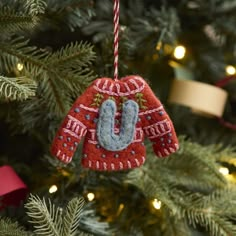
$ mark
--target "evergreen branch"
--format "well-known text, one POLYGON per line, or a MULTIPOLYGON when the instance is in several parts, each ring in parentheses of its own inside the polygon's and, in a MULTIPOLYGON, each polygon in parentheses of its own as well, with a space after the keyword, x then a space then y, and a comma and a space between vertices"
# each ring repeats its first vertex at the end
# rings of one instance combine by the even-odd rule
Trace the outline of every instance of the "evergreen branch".
POLYGON ((78 227, 80 222, 81 214, 84 203, 84 199, 82 198, 73 198, 68 204, 66 209, 64 213, 63 222, 63 228, 62 235, 65 236, 76 236, 77 234, 78 227))
POLYGON ((78 42, 80 43, 76 42, 75 43, 71 43, 62 48, 58 51, 51 55, 51 57, 47 59, 49 61, 51 65, 62 65, 66 66, 70 65, 71 67, 76 66, 85 66, 91 64, 92 60, 96 59, 95 58, 95 54, 93 51, 93 47, 90 43, 78 42))
POLYGON ((226 148, 222 150, 222 145, 221 147, 220 145, 220 147, 217 148, 220 149, 221 149, 221 150, 220 150, 218 155, 216 155, 216 160, 220 162, 223 162, 236 166, 236 157, 235 148, 231 147, 226 148))
MULTIPOLYGON (((166 205, 173 212, 178 215, 179 213, 179 209, 178 204, 177 206, 170 197, 169 194, 169 190, 168 190, 170 186, 167 187, 167 183, 162 181, 163 180, 157 177, 161 177, 159 176, 154 176, 157 178, 153 179, 152 176, 147 175, 148 171, 146 168, 144 171, 140 169, 136 169, 129 173, 125 182, 133 185, 137 187, 142 190, 143 193, 149 198, 158 198, 158 200, 162 201, 164 205, 166 205)), ((157 169, 155 173, 158 173, 157 169)))
POLYGON ((236 227, 231 220, 235 218, 236 206, 235 202, 236 196, 236 189, 232 186, 228 189, 226 182, 221 174, 219 174, 217 160, 221 156, 223 152, 214 145, 204 147, 186 140, 182 137, 179 138, 181 150, 170 157, 166 159, 157 161, 154 157, 148 158, 144 166, 129 173, 127 177, 127 182, 136 186, 149 198, 156 198, 162 202, 164 209, 167 208, 168 218, 173 215, 182 221, 187 221, 196 228, 199 224, 207 229, 211 234, 216 236, 221 235, 227 236, 236 234, 236 227), (202 192, 202 184, 209 187, 204 189, 204 195, 202 192), (197 179, 188 181, 187 179, 197 179), (186 171, 189 169, 189 173, 186 171))
MULTIPOLYGON (((221 217, 214 217, 213 219, 209 219, 210 222, 207 224, 209 225, 208 227, 209 233, 210 231, 212 235, 216 236, 220 235, 224 236, 235 235, 236 233, 236 227, 234 223, 225 218, 221 217)), ((203 226, 204 224, 206 222, 203 222, 203 226)), ((201 225, 201 220, 200 223, 201 225)))
POLYGON ((84 25, 89 23, 89 21, 95 14, 93 10, 91 9, 84 10, 79 8, 71 8, 70 10, 70 14, 68 15, 67 22, 66 22, 68 25, 71 31, 74 31, 75 28, 80 27, 84 25))
POLYGON ((19 100, 21 101, 26 99, 32 96, 35 96, 36 87, 37 87, 35 82, 25 77, 11 78, 0 76, 0 96, 11 100, 19 100))
POLYGON ((221 34, 226 35, 230 35, 230 36, 235 38, 236 36, 236 31, 234 27, 235 23, 235 18, 233 17, 228 17, 224 16, 224 17, 219 18, 221 19, 216 19, 215 24, 216 27, 221 34))
POLYGON ((236 191, 235 186, 232 186, 232 187, 221 190, 217 190, 215 191, 211 194, 203 197, 203 201, 199 202, 198 203, 199 208, 205 208, 209 206, 210 204, 211 208, 210 211, 215 214, 218 215, 224 215, 224 217, 228 217, 230 218, 235 215, 236 207, 235 203, 236 195, 236 191))
POLYGON ((58 25, 59 24, 67 24, 71 31, 74 31, 75 28, 80 27, 89 23, 89 21, 95 14, 93 7, 93 5, 90 1, 84 0, 69 0, 67 1, 59 1, 61 2, 55 1, 48 1, 47 14, 50 15, 56 15, 55 19, 56 18, 58 22, 54 22, 58 25))
POLYGON ((12 222, 10 219, 6 218, 5 219, 1 218, 0 219, 0 235, 5 236, 28 236, 28 234, 23 228, 19 226, 17 222, 12 222))
POLYGON ((61 232, 62 226, 61 212, 60 212, 59 208, 56 209, 54 203, 53 205, 49 199, 49 206, 48 208, 45 199, 41 200, 40 198, 36 196, 30 195, 28 203, 24 206, 26 207, 28 211, 27 213, 31 218, 30 222, 33 223, 35 230, 36 234, 41 235, 43 235, 62 236, 61 232))
POLYGON ((230 221, 230 215, 234 217, 235 211, 235 189, 233 192, 228 190, 224 190, 215 192, 211 195, 207 196, 196 194, 190 194, 182 193, 177 197, 182 200, 179 201, 179 205, 182 209, 183 213, 183 217, 186 217, 191 225, 195 227, 200 224, 200 225, 205 227, 211 234, 216 236, 220 235, 225 236, 231 235, 235 235, 236 231, 236 227, 233 222, 230 221), (228 209, 228 214, 223 210, 228 209), (232 196, 228 195, 232 194, 232 196))
POLYGON ((27 0, 25 6, 31 16, 35 16, 39 14, 44 14, 45 12, 45 11, 47 4, 44 0, 27 0))
POLYGON ((165 236, 191 236, 193 235, 192 231, 186 221, 180 218, 179 218, 172 214, 170 214, 169 210, 165 208, 162 209, 163 220, 163 224, 167 226, 165 227, 164 227, 162 235, 165 236))
POLYGON ((69 101, 71 88, 71 83, 76 83, 82 86, 85 82, 90 81, 94 78, 93 73, 87 66, 91 64, 91 62, 94 58, 94 53, 90 44, 80 43, 71 44, 56 53, 50 53, 45 50, 41 50, 34 47, 28 46, 28 41, 20 37, 19 37, 8 42, 0 42, 0 51, 5 59, 7 69, 13 66, 16 61, 19 61, 24 64, 24 67, 27 73, 42 84, 42 90, 45 94, 45 98, 50 98, 47 102, 52 111, 56 112, 58 114, 63 114, 69 109, 70 103, 69 101))
POLYGON ((14 56, 2 52, 0 55, 0 69, 1 71, 12 72, 13 68, 16 68, 17 67, 17 63, 19 63, 19 60, 14 56))
POLYGON ((64 115, 64 112, 68 110, 70 105, 70 97, 65 95, 65 91, 67 88, 67 84, 63 83, 63 81, 59 80, 60 78, 58 80, 54 79, 53 75, 48 74, 50 75, 43 77, 40 82, 40 86, 39 90, 40 90, 42 98, 46 101, 47 101, 47 105, 50 111, 60 115, 64 115), (62 102, 60 103, 56 102, 58 101, 62 102), (62 89, 64 86, 64 90, 62 89))
MULTIPOLYGON (((222 190, 218 192, 215 192, 211 195, 207 196, 197 193, 190 193, 185 191, 179 190, 170 186, 166 187, 166 191, 163 191, 163 186, 159 187, 160 183, 155 182, 151 179, 144 176, 138 176, 134 174, 134 170, 128 176, 128 182, 133 184, 139 187, 148 197, 157 198, 166 206, 168 207, 169 217, 173 214, 178 218, 182 218, 182 220, 188 220, 190 224, 195 227, 199 224, 209 230, 211 234, 216 236, 221 235, 227 236, 230 235, 234 235, 236 232, 236 227, 233 223, 229 221, 230 217, 233 217, 236 209, 235 204, 235 191, 229 190, 222 190), (136 177, 142 177, 143 183, 141 186, 136 177), (172 187, 171 191, 167 190, 172 187)), ((164 184, 168 185, 167 183, 164 184)))
MULTIPOLYGON (((51 119, 52 115, 52 114, 47 105, 48 105, 46 100, 42 97, 35 96, 30 99, 24 101, 19 104, 19 124, 13 129, 16 130, 22 133, 28 132, 32 132, 32 130, 38 129, 42 130, 42 127, 45 127, 45 124, 51 119)), ((48 135, 52 135, 50 131, 48 135)), ((41 130, 40 133, 42 133, 41 130)), ((58 123, 57 126, 58 128, 58 123)))
MULTIPOLYGON (((202 189, 207 191, 211 188, 216 187, 224 187, 226 184, 226 180, 219 171, 219 167, 216 161, 217 153, 215 147, 211 146, 204 147, 196 143, 184 140, 184 137, 179 137, 179 140, 181 148, 179 152, 175 153, 169 158, 160 161, 159 165, 161 164, 167 171, 171 170, 175 165, 175 172, 171 171, 169 174, 170 180, 173 184, 186 186, 188 188, 192 188, 200 190, 202 189)), ((155 165, 155 163, 150 163, 151 166, 155 165)))
POLYGON ((34 15, 30 15, 25 13, 20 13, 16 12, 8 7, 3 7, 5 8, 0 8, 0 28, 1 32, 5 32, 9 33, 13 32, 14 33, 17 31, 21 31, 23 30, 30 29, 34 28, 37 23, 39 20, 38 16, 34 15))
POLYGON ((80 223, 80 219, 82 215, 82 208, 84 204, 84 198, 74 198, 68 203, 67 207, 64 211, 58 208, 49 200, 49 207, 46 203, 44 198, 42 201, 39 197, 31 195, 29 198, 29 202, 25 205, 28 211, 27 213, 31 218, 30 222, 34 224, 35 229, 35 233, 38 235, 64 236, 90 236, 87 234, 78 230, 78 227, 80 223))
MULTIPOLYGON (((144 42, 146 46, 145 49, 145 53, 155 50, 158 39, 162 40, 162 44, 168 43, 171 44, 175 43, 176 37, 180 30, 180 24, 178 16, 176 10, 173 8, 165 8, 157 9, 153 7, 146 11, 144 11, 143 3, 138 0, 131 0, 126 4, 121 4, 121 8, 123 7, 127 10, 123 11, 126 12, 120 16, 120 21, 123 26, 129 31, 129 39, 132 43, 132 48, 135 47, 136 51, 140 51, 140 47, 144 42), (136 6, 134 10, 134 5, 136 6)), ((84 32, 90 35, 92 34, 95 42, 101 41, 105 38, 109 36, 112 31, 112 3, 107 0, 102 2, 96 2, 97 12, 96 18, 91 22, 83 28, 84 32)))
MULTIPOLYGON (((0 42, 0 51, 4 53, 4 54, 8 54, 12 57, 16 57, 20 61, 23 63, 26 69, 32 77, 36 79, 43 78, 47 77, 49 82, 47 86, 51 86, 51 93, 50 97, 53 98, 49 101, 52 107, 58 107, 57 112, 63 115, 67 110, 66 104, 65 104, 60 92, 57 87, 59 87, 54 80, 58 79, 57 83, 59 84, 60 80, 60 74, 55 67, 51 67, 51 66, 47 64, 47 58, 51 55, 46 51, 40 50, 35 47, 28 46, 28 40, 23 40, 20 36, 19 38, 14 39, 8 43, 0 42)), ((12 65, 8 65, 9 67, 12 65)))
POLYGON ((80 224, 80 228, 88 232, 91 232, 91 234, 86 234, 87 236, 98 235, 109 236, 114 234, 114 230, 108 222, 104 221, 100 222, 99 218, 96 213, 96 210, 89 207, 84 209, 81 215, 80 224))
MULTIPOLYGON (((37 48, 32 46, 28 46, 29 40, 26 40, 22 37, 18 37, 16 38, 11 40, 7 42, 0 42, 0 52, 4 54, 5 55, 7 54, 18 59, 21 63, 23 63, 26 68, 30 73, 36 77, 43 73, 45 71, 51 71, 51 70, 46 64, 43 59, 50 55, 49 54, 46 50, 42 50, 38 49, 37 48)), ((9 60, 9 64, 8 67, 15 66, 10 63, 14 62, 9 60)))
POLYGON ((217 7, 216 12, 217 16, 221 14, 225 14, 223 15, 227 14, 231 12, 235 12, 236 6, 236 2, 234 1, 225 1, 227 2, 223 2, 217 7))
MULTIPOLYGON (((76 96, 77 99, 79 93, 80 94, 81 94, 95 78, 94 72, 89 69, 90 68, 86 68, 82 69, 82 68, 79 70, 75 70, 71 71, 67 70, 66 69, 67 73, 64 78, 65 78, 65 80, 69 82, 68 85, 68 89, 69 94, 73 94, 73 92, 76 96)), ((65 74, 63 73, 62 73, 63 75, 65 74)))
POLYGON ((151 47, 156 48, 156 43, 161 41, 162 44, 168 43, 173 44, 176 37, 179 31, 180 24, 178 20, 177 13, 174 8, 161 8, 161 11, 154 8, 151 8, 149 12, 147 12, 144 16, 137 19, 133 20, 130 26, 132 37, 135 42, 139 45, 144 42, 149 42, 151 47))

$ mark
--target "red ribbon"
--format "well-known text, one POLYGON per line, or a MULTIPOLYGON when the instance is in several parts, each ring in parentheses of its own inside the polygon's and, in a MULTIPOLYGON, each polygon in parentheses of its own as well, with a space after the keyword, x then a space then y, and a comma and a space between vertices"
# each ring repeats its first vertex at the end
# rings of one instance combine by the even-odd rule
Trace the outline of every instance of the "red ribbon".
POLYGON ((6 207, 7 206, 19 206, 21 202, 25 199, 28 193, 28 189, 24 182, 23 182, 15 172, 11 166, 9 166, 5 165, 5 166, 0 167, 0 209, 2 209, 6 207))
MULTIPOLYGON (((230 81, 235 80, 236 80, 236 76, 234 75, 230 76, 228 76, 223 79, 219 81, 215 84, 217 87, 221 87, 221 88, 228 84, 230 81)), ((222 124, 224 126, 233 130, 236 131, 236 124, 230 123, 232 122, 227 121, 223 118, 218 118, 218 119, 221 125, 222 124)))

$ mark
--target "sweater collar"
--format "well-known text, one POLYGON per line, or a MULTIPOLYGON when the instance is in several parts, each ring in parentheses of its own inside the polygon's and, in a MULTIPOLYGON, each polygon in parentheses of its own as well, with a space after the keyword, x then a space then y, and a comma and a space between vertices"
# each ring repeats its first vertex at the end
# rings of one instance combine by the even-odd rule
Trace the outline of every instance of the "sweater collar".
POLYGON ((113 96, 126 96, 140 92, 144 89, 145 85, 145 83, 144 79, 139 76, 133 75, 125 77, 124 77, 117 81, 112 80, 114 79, 108 78, 100 78, 94 81, 94 86, 93 86, 98 92, 107 94, 113 96))

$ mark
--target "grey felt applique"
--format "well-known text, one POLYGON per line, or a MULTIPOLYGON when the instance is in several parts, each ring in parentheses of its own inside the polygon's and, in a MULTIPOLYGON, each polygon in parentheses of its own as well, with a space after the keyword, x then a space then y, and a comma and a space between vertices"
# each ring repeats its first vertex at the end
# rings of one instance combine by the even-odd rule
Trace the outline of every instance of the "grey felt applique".
POLYGON ((120 131, 118 135, 114 133, 115 118, 116 110, 116 104, 113 100, 109 99, 102 103, 99 113, 99 119, 97 125, 97 137, 100 144, 104 149, 111 151, 120 151, 126 148, 133 141, 135 130, 136 125, 138 118, 139 107, 137 103, 132 100, 128 100, 123 104, 120 131))

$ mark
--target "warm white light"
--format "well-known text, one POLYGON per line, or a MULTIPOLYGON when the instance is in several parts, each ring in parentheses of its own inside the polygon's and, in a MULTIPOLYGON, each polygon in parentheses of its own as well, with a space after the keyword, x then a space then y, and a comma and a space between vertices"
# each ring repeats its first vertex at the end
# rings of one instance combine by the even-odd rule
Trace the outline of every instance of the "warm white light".
POLYGON ((220 167, 219 170, 220 173, 224 175, 229 175, 229 169, 225 167, 220 167))
POLYGON ((87 196, 88 201, 93 201, 95 197, 95 194, 93 193, 88 193, 87 196))
POLYGON ((177 59, 183 59, 185 57, 186 49, 184 46, 180 45, 176 47, 174 51, 174 57, 177 59))
POLYGON ((125 206, 124 205, 122 202, 119 206, 118 210, 116 215, 119 216, 123 210, 125 206))
POLYGON ((18 71, 22 71, 24 67, 25 66, 21 63, 18 63, 17 65, 17 69, 18 71))
POLYGON ((56 185, 52 185, 49 189, 49 193, 51 193, 51 194, 56 192, 58 189, 56 185))
POLYGON ((230 75, 234 75, 236 72, 236 68, 234 66, 230 65, 228 65, 228 67, 227 65, 225 69, 227 74, 230 75))
POLYGON ((156 209, 160 209, 162 204, 161 201, 160 201, 156 199, 154 199, 152 203, 154 208, 156 209))
POLYGON ((120 25, 120 29, 123 33, 125 31, 127 27, 122 25, 121 27, 120 25))

